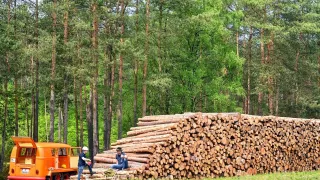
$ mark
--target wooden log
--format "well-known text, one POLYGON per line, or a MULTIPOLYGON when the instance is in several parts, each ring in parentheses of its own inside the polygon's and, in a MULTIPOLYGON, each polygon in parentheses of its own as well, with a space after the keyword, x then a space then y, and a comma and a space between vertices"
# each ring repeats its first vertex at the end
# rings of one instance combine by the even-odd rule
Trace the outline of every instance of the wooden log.
POLYGON ((141 134, 157 131, 161 131, 160 130, 164 131, 168 130, 175 129, 176 123, 172 123, 168 124, 163 124, 152 126, 146 126, 138 127, 134 129, 133 129, 127 133, 128 137, 135 136, 141 134))
POLYGON ((137 137, 143 137, 154 136, 161 135, 170 134, 171 136, 172 130, 168 130, 164 129, 165 130, 159 130, 152 132, 141 134, 134 136, 137 137))
MULTIPOLYGON (((151 147, 155 147, 157 145, 161 145, 165 143, 166 142, 158 142, 152 143, 136 142, 130 142, 132 143, 122 144, 121 143, 121 148, 140 148, 151 147)), ((120 146, 111 146, 111 149, 115 149, 120 146)))
POLYGON ((176 118, 178 119, 172 118, 174 119, 162 120, 150 122, 140 122, 139 121, 138 126, 150 126, 162 124, 177 123, 184 119, 185 118, 176 118))
MULTIPOLYGON (((127 143, 138 142, 148 142, 150 140, 165 139, 165 138, 169 139, 171 135, 169 134, 165 134, 167 135, 161 135, 146 137, 140 137, 130 138, 126 138, 119 140, 115 143, 112 144, 112 146, 115 146, 127 143)), ((159 140, 158 142, 160 142, 159 140)))
MULTIPOLYGON (((116 161, 115 156, 113 157, 97 156, 95 156, 94 159, 95 160, 98 162, 110 163, 113 164, 117 163, 117 159, 116 161)), ((133 157, 128 156, 127 158, 129 162, 131 161, 136 162, 147 163, 149 162, 149 158, 145 158, 133 157)))
MULTIPOLYGON (((130 153, 126 153, 127 156, 130 157, 144 158, 148 158, 148 159, 150 158, 152 154, 146 154, 130 153)), ((97 154, 96 156, 104 157, 109 158, 114 158, 116 157, 116 153, 112 152, 113 153, 107 153, 97 154)))

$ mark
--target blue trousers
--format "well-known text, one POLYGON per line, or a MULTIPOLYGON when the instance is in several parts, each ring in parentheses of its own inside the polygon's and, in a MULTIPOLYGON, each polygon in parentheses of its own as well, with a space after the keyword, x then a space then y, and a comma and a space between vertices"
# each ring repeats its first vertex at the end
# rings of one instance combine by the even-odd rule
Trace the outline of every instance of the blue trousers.
POLYGON ((85 166, 88 166, 88 168, 91 174, 93 174, 91 166, 88 165, 83 166, 78 166, 78 180, 80 180, 81 176, 82 173, 85 167, 85 166))
POLYGON ((126 159, 122 162, 124 163, 118 164, 114 164, 110 167, 113 169, 121 170, 129 168, 128 167, 128 162, 126 159))

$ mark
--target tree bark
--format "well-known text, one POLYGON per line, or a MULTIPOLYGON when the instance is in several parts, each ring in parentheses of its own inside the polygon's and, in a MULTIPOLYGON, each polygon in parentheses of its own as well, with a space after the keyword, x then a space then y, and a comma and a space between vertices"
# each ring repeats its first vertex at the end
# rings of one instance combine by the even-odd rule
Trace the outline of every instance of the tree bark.
POLYGON ((26 97, 25 110, 25 114, 26 122, 27 136, 30 136, 29 119, 29 113, 28 109, 29 111, 28 104, 28 100, 26 97))
POLYGON ((150 0, 147 0, 146 3, 146 27, 145 31, 146 35, 145 46, 145 58, 143 72, 143 111, 142 116, 146 116, 147 100, 147 83, 146 85, 147 74, 148 58, 149 44, 148 40, 149 36, 149 18, 150 14, 149 9, 150 0))
MULTIPOLYGON (((37 55, 35 60, 36 62, 35 74, 36 72, 35 93, 35 103, 34 120, 34 125, 33 140, 36 142, 38 142, 38 126, 39 108, 39 58, 37 55)), ((36 6, 35 11, 36 16, 35 29, 36 47, 37 51, 38 49, 38 19, 39 15, 38 4, 38 0, 36 0, 35 5, 36 6)))
MULTIPOLYGON (((63 117, 64 123, 64 135, 63 142, 67 144, 68 142, 68 104, 69 100, 68 97, 68 85, 69 77, 67 73, 67 68, 65 72, 64 83, 64 118, 63 117)), ((66 48, 68 41, 68 8, 64 13, 64 45, 66 48)), ((68 57, 64 57, 67 59, 65 59, 66 63, 66 68, 70 62, 68 61, 69 59, 68 57)), ((66 4, 68 4, 68 0, 66 2, 66 4)))
POLYGON ((55 110, 55 91, 54 93, 55 85, 55 75, 56 67, 55 69, 56 63, 56 39, 57 39, 56 35, 56 31, 57 17, 56 12, 57 0, 54 0, 54 4, 53 2, 54 7, 52 15, 53 21, 53 25, 52 23, 53 28, 52 41, 52 56, 51 75, 50 96, 50 127, 49 142, 54 142, 54 132, 55 110))
POLYGON ((15 136, 19 136, 19 116, 18 107, 19 103, 18 92, 18 80, 16 74, 14 80, 15 97, 15 136))
POLYGON ((98 94, 97 90, 98 76, 98 71, 99 67, 98 60, 98 26, 97 7, 97 2, 95 1, 94 0, 92 5, 93 21, 93 32, 92 36, 93 56, 93 61, 95 69, 94 68, 93 81, 93 114, 92 112, 93 118, 93 148, 92 152, 93 156, 97 154, 98 152, 99 147, 99 143, 98 132, 99 134, 98 127, 98 94))
MULTIPOLYGON (((34 119, 35 115, 34 117, 35 109, 35 102, 34 89, 32 86, 31 104, 31 114, 30 129, 30 135, 28 136, 33 137, 33 127, 34 119)), ((35 56, 31 55, 31 70, 32 85, 33 86, 35 82, 33 81, 35 81, 34 64, 34 57, 35 56)))
POLYGON ((247 104, 246 114, 250 114, 251 112, 251 107, 250 109, 251 105, 251 69, 252 53, 252 41, 253 33, 252 26, 250 26, 250 33, 248 42, 249 54, 247 66, 247 98, 246 96, 247 104))
POLYGON ((63 117, 60 103, 59 105, 59 115, 58 130, 58 137, 60 144, 62 142, 62 138, 61 133, 62 129, 61 125, 63 122, 63 117))
MULTIPOLYGON (((111 88, 111 92, 109 100, 109 109, 108 116, 109 114, 108 126, 107 131, 109 136, 111 137, 111 131, 113 115, 113 100, 115 93, 114 89, 115 74, 116 62, 114 61, 115 57, 111 54, 113 54, 111 50, 110 54, 110 58, 112 58, 112 64, 111 71, 109 75, 110 84, 111 88)), ((112 140, 108 139, 109 143, 108 143, 110 147, 111 141, 112 140)))
POLYGON ((162 64, 161 66, 162 60, 162 40, 161 42, 162 38, 162 26, 163 10, 163 6, 164 0, 160 0, 159 13, 159 25, 158 42, 158 66, 159 72, 162 72, 162 64))
POLYGON ((78 99, 77 86, 76 75, 74 75, 74 97, 75 111, 76 127, 76 141, 78 148, 80 144, 79 141, 79 118, 78 103, 78 99))
MULTIPOLYGON (((45 97, 44 100, 44 112, 45 126, 46 130, 45 128, 46 136, 46 142, 49 142, 49 136, 48 131, 49 133, 48 128, 48 124, 46 114, 47 116, 47 102, 45 97)), ((46 93, 47 92, 43 93, 46 94, 46 93)))
POLYGON ((79 146, 82 147, 83 147, 83 102, 82 91, 83 87, 81 82, 80 81, 79 97, 79 106, 80 118, 79 116, 80 124, 80 141, 79 146))
POLYGON ((273 104, 274 98, 274 87, 272 73, 271 74, 273 52, 274 46, 273 39, 273 35, 271 32, 271 37, 267 46, 268 51, 267 56, 267 60, 269 72, 268 79, 268 98, 269 114, 272 115, 274 114, 274 108, 273 104))
MULTIPOLYGON (((263 67, 265 63, 264 48, 264 30, 265 29, 261 28, 260 33, 260 46, 261 60, 261 64, 263 67)), ((258 104, 257 113, 258 115, 262 115, 262 111, 263 95, 263 91, 261 90, 259 90, 258 97, 258 104)), ((262 81, 264 81, 262 77, 261 76, 262 81)))
MULTIPOLYGON (((92 89, 91 87, 89 98, 89 103, 87 99, 86 102, 86 115, 88 131, 88 140, 89 150, 92 152, 93 150, 93 96, 92 98, 93 94, 92 89)), ((93 154, 94 153, 90 153, 90 159, 93 159, 93 154)))
POLYGON ((58 128, 58 132, 59 142, 62 143, 62 137, 61 133, 63 129, 62 127, 63 121, 64 123, 63 118, 63 114, 62 109, 60 103, 59 105, 59 117, 58 128))
MULTIPOLYGON (((105 65, 106 67, 104 81, 104 89, 105 87, 104 94, 104 150, 108 150, 109 148, 110 140, 109 142, 110 137, 108 131, 109 133, 108 128, 109 123, 108 120, 108 111, 109 95, 109 91, 110 87, 108 79, 108 72, 109 68, 108 61, 106 60, 105 65)), ((105 57, 105 59, 109 59, 106 57, 105 57)), ((106 54, 104 55, 107 56, 106 54)))
MULTIPOLYGON (((123 111, 122 104, 122 94, 123 76, 123 54, 124 53, 120 52, 119 63, 119 96, 118 113, 118 139, 121 139, 122 137, 122 109, 123 111)), ((123 44, 124 26, 124 15, 125 11, 124 6, 124 0, 121 0, 121 28, 120 37, 121 35, 120 42, 122 46, 123 44)))
MULTIPOLYGON (((134 106, 133 110, 134 115, 133 119, 134 121, 133 125, 136 126, 138 121, 137 109, 138 93, 138 73, 139 63, 137 58, 135 58, 134 63, 134 95, 134 106)), ((135 27, 136 29, 136 38, 139 30, 139 0, 136 0, 136 13, 135 11, 136 17, 135 27)), ((138 44, 138 39, 137 42, 138 44)))

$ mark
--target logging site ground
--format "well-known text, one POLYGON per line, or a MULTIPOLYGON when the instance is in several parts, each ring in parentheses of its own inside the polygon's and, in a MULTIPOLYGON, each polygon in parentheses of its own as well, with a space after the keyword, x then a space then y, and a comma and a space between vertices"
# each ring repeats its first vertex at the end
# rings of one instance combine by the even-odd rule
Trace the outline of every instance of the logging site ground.
MULTIPOLYGON (((295 172, 281 173, 263 174, 251 176, 233 177, 221 178, 217 178, 220 180, 258 180, 256 179, 263 180, 313 180, 320 179, 320 171, 310 171, 308 172, 295 172)), ((212 180, 208 178, 203 180, 212 180)))

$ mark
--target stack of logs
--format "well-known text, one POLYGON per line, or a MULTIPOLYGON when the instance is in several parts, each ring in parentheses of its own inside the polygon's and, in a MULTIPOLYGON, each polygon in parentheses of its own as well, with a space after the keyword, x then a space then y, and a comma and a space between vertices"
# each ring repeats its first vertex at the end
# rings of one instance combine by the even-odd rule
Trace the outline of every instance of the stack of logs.
POLYGON ((96 168, 107 168, 116 163, 115 157, 116 147, 121 147, 127 155, 130 168, 128 173, 140 178, 158 177, 191 178, 232 176, 249 174, 266 173, 280 171, 303 171, 319 169, 320 161, 320 120, 315 120, 299 119, 269 116, 254 116, 235 113, 187 113, 185 114, 154 116, 147 116, 139 119, 138 127, 131 128, 126 138, 119 140, 111 146, 111 150, 98 154, 94 158, 96 168))

